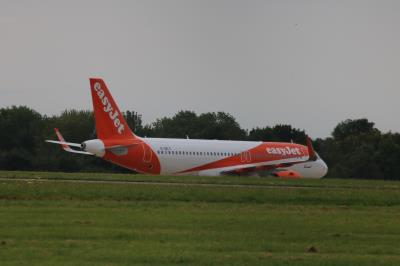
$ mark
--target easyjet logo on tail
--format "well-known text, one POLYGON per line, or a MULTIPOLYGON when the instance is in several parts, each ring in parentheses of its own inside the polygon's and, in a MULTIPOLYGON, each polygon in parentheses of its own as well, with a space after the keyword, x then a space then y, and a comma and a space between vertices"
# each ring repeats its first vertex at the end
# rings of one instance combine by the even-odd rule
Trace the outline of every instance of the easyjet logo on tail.
POLYGON ((119 134, 122 134, 124 130, 124 126, 121 122, 119 118, 118 119, 119 114, 112 106, 108 98, 103 91, 99 82, 94 83, 94 89, 97 93, 98 98, 99 96, 100 101, 103 105, 104 106, 103 111, 109 114, 109 118, 113 121, 113 124, 117 130, 119 134))

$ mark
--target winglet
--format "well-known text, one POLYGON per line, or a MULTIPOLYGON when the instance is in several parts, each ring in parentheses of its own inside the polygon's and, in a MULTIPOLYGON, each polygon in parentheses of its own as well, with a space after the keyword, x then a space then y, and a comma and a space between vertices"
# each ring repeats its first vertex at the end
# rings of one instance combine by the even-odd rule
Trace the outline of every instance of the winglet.
POLYGON ((81 154, 92 155, 94 154, 85 151, 75 150, 70 147, 71 146, 76 147, 82 149, 81 144, 75 143, 66 142, 65 140, 57 128, 54 128, 56 134, 59 140, 60 141, 46 140, 46 142, 51 143, 57 144, 61 145, 62 149, 68 152, 81 154))
POLYGON ((66 141, 65 140, 59 131, 58 128, 54 128, 56 134, 60 142, 63 142, 60 144, 64 150, 69 149, 71 148, 66 144, 65 143, 66 141))
POLYGON ((316 161, 318 157, 317 156, 313 147, 311 138, 307 135, 306 136, 306 142, 308 150, 309 158, 310 161, 316 161))

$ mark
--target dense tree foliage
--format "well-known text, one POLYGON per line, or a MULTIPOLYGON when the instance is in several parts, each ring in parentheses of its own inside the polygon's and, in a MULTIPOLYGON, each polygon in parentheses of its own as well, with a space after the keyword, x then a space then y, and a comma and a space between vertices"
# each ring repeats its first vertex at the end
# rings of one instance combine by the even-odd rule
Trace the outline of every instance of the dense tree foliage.
POLYGON ((191 111, 181 111, 171 118, 164 117, 164 118, 158 120, 150 126, 147 129, 148 136, 157 137, 182 138, 211 139, 242 140, 246 138, 246 131, 240 128, 234 117, 229 114, 223 112, 213 113, 204 113, 198 116, 197 114, 191 111))
POLYGON ((359 119, 355 120, 347 120, 338 124, 333 131, 332 137, 324 140, 320 139, 316 139, 316 148, 330 167, 329 177, 383 179, 400 179, 400 135, 397 133, 388 133, 382 134, 378 129, 374 127, 374 123, 364 119, 359 119))
MULTIPOLYGON (((90 156, 73 155, 64 152, 55 146, 45 143, 44 139, 55 139, 53 128, 58 127, 68 141, 79 142, 96 137, 93 115, 91 111, 66 110, 59 115, 47 117, 25 106, 0 108, 0 169, 11 170, 87 171, 128 171, 119 167, 90 156)), ((375 127, 374 123, 363 118, 355 120, 346 120, 340 123, 333 129, 332 136, 325 139, 315 139, 314 144, 316 149, 329 166, 328 177, 351 178, 400 179, 400 133, 382 133, 375 127)), ((157 137, 215 139, 265 141, 292 141, 298 143, 305 143, 305 131, 284 124, 254 128, 249 131, 242 129, 234 117, 227 113, 222 112, 197 114, 191 111, 180 111, 172 117, 163 117, 148 125, 143 125, 141 115, 133 111, 126 111, 124 115, 128 124, 138 136, 157 137)))
POLYGON ((305 138, 305 131, 293 128, 289 125, 284 125, 280 124, 273 127, 256 128, 249 131, 248 140, 261 141, 280 141, 289 142, 294 141, 292 142, 300 143, 304 142, 305 138))

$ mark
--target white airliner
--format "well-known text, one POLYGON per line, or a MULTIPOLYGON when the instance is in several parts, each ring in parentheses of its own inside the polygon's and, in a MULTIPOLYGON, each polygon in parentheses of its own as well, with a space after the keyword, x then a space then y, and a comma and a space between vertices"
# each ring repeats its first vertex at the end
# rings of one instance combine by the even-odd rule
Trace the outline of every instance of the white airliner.
POLYGON ((142 138, 134 134, 130 129, 113 99, 103 80, 98 78, 91 78, 90 82, 94 113, 97 139, 87 140, 80 144, 66 142, 58 130, 55 129, 59 141, 47 140, 47 142, 60 144, 65 151, 69 152, 96 156, 136 172, 148 174, 217 176, 222 175, 271 175, 279 177, 298 178, 302 177, 309 178, 322 178, 327 172, 328 168, 324 161, 317 155, 312 146, 310 138, 307 137, 307 146, 291 143, 218 140, 182 139, 164 138, 142 138))

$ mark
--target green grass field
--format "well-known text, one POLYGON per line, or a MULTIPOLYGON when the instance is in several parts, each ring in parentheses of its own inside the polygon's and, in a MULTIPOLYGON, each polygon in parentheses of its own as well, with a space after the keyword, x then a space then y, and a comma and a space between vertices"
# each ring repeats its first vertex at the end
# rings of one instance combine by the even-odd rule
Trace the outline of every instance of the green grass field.
POLYGON ((0 177, 16 180, 0 179, 0 265, 364 265, 400 265, 400 182, 353 180, 283 180, 268 178, 240 177, 170 177, 112 174, 79 174, 22 172, 0 172, 0 177), (170 184, 88 183, 42 181, 47 180, 70 180, 75 179, 150 182, 166 182, 170 184), (197 184, 214 184, 218 186, 201 186, 197 184), (242 187, 233 185, 252 185, 242 187))

